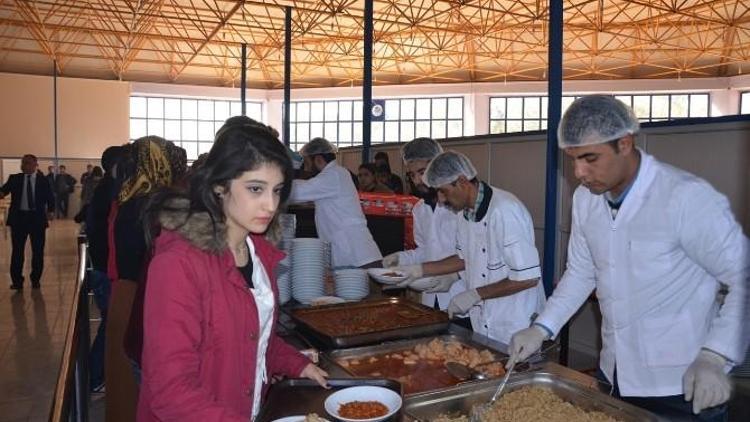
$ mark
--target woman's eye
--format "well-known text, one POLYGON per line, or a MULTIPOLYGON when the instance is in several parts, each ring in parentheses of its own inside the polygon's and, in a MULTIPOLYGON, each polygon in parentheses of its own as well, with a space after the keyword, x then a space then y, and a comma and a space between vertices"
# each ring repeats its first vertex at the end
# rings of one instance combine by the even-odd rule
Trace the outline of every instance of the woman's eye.
POLYGON ((274 189, 273 194, 274 192, 274 195, 280 196, 283 190, 283 188, 278 188, 274 189))
POLYGON ((263 190, 263 188, 259 186, 252 186, 248 187, 248 190, 253 193, 261 193, 263 190))

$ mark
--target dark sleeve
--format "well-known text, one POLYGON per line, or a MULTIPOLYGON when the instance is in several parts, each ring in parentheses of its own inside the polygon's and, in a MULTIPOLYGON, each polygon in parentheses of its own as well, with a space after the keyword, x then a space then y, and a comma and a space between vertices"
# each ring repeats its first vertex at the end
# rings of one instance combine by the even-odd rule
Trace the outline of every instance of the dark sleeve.
POLYGON ((95 189, 90 202, 86 218, 86 230, 89 243, 89 250, 94 268, 100 271, 106 271, 107 266, 108 246, 107 237, 108 219, 109 211, 111 206, 110 183, 104 180, 95 189))
POLYGON ((395 193, 399 194, 403 194, 404 192, 404 188, 402 180, 399 176, 393 174, 392 181, 393 186, 391 187, 395 193))
POLYGON ((138 282, 143 274, 143 267, 146 254, 146 247, 143 230, 140 217, 140 206, 143 200, 137 199, 133 199, 121 205, 114 226, 115 246, 116 262, 119 278, 138 282))

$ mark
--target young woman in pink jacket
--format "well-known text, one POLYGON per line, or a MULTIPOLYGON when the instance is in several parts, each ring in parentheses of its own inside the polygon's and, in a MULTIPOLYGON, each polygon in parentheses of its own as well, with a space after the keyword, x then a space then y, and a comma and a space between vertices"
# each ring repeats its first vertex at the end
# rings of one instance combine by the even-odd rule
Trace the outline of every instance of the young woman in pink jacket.
POLYGON ((275 215, 279 206, 289 195, 292 175, 292 165, 282 144, 263 126, 248 119, 233 120, 218 132, 215 143, 203 165, 192 173, 188 191, 164 193, 153 199, 144 218, 149 239, 158 233, 153 243, 153 257, 148 268, 144 315, 143 370, 137 417, 138 421, 246 421, 254 419, 261 408, 263 393, 273 375, 310 378, 325 386, 327 374, 274 334, 277 312, 277 288, 273 271, 283 255, 262 237, 275 215))

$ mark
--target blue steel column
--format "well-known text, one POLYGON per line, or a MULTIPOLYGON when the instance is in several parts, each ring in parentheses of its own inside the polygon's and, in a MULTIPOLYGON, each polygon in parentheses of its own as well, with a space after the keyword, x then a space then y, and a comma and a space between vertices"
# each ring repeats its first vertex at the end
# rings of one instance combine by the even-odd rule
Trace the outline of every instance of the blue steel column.
POLYGON ((286 146, 290 146, 290 112, 291 90, 291 56, 292 30, 291 26, 292 20, 292 8, 288 6, 285 9, 285 39, 284 62, 284 97, 282 121, 282 133, 283 141, 286 146))
POLYGON ((563 10, 562 0, 550 0, 549 5, 549 26, 548 69, 548 115, 546 175, 546 185, 545 204, 543 282, 545 291, 548 296, 552 293, 555 273, 557 231, 558 177, 558 153, 557 128, 560 120, 561 108, 562 86, 563 10))
POLYGON ((362 100, 363 108, 363 132, 362 163, 369 162, 370 148, 371 144, 372 92, 372 65, 373 43, 373 0, 365 0, 364 15, 364 53, 363 96, 362 100))
POLYGON ((241 106, 241 115, 246 116, 246 87, 247 51, 247 46, 244 42, 241 46, 241 77, 240 86, 241 94, 240 92, 241 106))

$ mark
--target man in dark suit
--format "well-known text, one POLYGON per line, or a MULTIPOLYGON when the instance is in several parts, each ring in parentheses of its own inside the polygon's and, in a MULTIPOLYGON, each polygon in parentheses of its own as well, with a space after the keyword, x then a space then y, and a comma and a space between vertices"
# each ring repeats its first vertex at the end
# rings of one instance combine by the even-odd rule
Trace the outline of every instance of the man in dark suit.
POLYGON ((24 278, 22 273, 24 261, 24 251, 27 237, 31 239, 32 253, 32 270, 30 276, 33 288, 39 288, 43 269, 43 261, 46 229, 48 225, 46 212, 48 203, 53 200, 51 191, 48 182, 43 174, 37 171, 38 164, 35 155, 27 154, 22 159, 21 167, 22 173, 11 175, 6 183, 0 189, 0 199, 11 193, 11 203, 6 222, 11 229, 12 247, 10 271, 12 283, 11 289, 22 289, 24 278))

